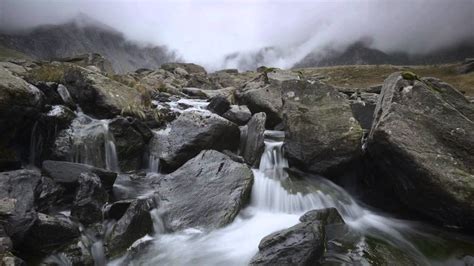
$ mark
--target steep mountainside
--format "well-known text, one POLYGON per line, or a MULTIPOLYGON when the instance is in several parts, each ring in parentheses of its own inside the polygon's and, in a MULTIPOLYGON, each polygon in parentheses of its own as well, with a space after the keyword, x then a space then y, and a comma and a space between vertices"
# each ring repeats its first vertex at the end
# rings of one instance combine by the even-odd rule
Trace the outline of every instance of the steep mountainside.
POLYGON ((109 60, 112 64, 115 71, 121 73, 135 70, 139 68, 156 68, 165 62, 176 61, 175 55, 162 46, 150 46, 146 47, 130 41, 126 40, 122 34, 115 30, 107 26, 83 17, 61 25, 55 25, 41 26, 31 30, 22 32, 0 34, 0 45, 23 53, 37 59, 50 59, 68 57, 88 53, 99 53, 109 60))

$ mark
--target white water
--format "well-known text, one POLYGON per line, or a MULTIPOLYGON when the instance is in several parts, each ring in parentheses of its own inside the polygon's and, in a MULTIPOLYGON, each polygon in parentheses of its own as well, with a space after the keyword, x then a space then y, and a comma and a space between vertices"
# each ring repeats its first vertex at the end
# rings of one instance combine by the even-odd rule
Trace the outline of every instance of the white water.
MULTIPOLYGON (((406 253, 421 265, 429 265, 430 261, 408 240, 406 236, 414 236, 427 237, 432 241, 441 241, 433 236, 427 235, 415 228, 417 224, 378 215, 362 207, 348 194, 342 188, 323 178, 313 177, 309 180, 290 179, 283 168, 288 166, 288 162, 282 155, 282 140, 274 140, 283 137, 277 132, 268 132, 265 151, 262 157, 259 169, 252 170, 255 176, 250 205, 242 210, 234 222, 223 228, 208 232, 195 228, 190 228, 179 232, 168 234, 163 234, 163 226, 156 210, 153 214, 157 233, 150 248, 136 260, 127 264, 132 265, 247 265, 250 260, 258 251, 258 245, 262 238, 273 232, 290 227, 296 224, 301 215, 310 210, 331 207, 336 207, 343 217, 348 226, 360 234, 381 239, 406 253)), ((362 253, 366 238, 361 237, 357 245, 361 247, 361 251, 352 251, 362 253)), ((124 262, 120 260, 110 263, 114 265, 120 265, 124 262)))
POLYGON ((109 120, 98 120, 90 117, 79 111, 77 114, 77 118, 72 122, 71 129, 73 132, 73 143, 71 159, 74 162, 82 163, 104 168, 116 172, 120 172, 114 138, 108 128, 109 120))

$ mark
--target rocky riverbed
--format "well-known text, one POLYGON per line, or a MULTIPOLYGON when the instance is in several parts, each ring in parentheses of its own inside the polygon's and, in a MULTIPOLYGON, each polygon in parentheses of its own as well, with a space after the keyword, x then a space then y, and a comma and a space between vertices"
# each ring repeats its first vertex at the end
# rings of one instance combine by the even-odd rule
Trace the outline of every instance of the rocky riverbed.
POLYGON ((15 60, 0 62, 0 255, 2 265, 243 265, 392 264, 415 265, 446 264, 471 265, 474 261, 474 147, 474 104, 455 88, 441 80, 401 71, 388 75, 383 84, 365 88, 335 87, 304 71, 294 71, 263 67, 244 73, 231 69, 209 73, 197 64, 169 63, 158 69, 142 69, 122 75, 112 74, 96 54, 96 62, 80 63, 15 60))

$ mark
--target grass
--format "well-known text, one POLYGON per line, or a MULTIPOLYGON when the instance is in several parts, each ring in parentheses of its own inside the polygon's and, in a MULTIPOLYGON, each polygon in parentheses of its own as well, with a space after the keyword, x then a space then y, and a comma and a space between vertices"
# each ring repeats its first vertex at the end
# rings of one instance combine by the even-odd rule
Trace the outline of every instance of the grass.
POLYGON ((22 53, 12 49, 10 49, 0 45, 0 61, 10 59, 31 59, 30 57, 22 53))
POLYGON ((474 96, 474 72, 466 74, 458 74, 456 70, 459 64, 446 64, 442 65, 410 66, 376 65, 343 66, 312 68, 308 68, 296 69, 308 77, 317 77, 323 81, 332 85, 346 87, 355 87, 359 88, 368 87, 373 85, 382 84, 385 79, 392 73, 397 71, 410 72, 416 73, 420 77, 433 77, 438 78, 450 84, 463 93, 468 96, 474 96))

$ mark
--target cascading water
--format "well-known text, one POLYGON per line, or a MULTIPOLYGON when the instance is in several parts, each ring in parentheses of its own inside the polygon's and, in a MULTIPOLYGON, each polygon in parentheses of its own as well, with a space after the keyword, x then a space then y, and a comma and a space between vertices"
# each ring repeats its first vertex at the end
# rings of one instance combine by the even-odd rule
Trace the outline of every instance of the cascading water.
POLYGON ((77 114, 77 118, 73 121, 71 126, 72 136, 72 146, 71 161, 87 164, 108 169, 115 172, 119 172, 118 160, 116 150, 115 143, 113 135, 109 131, 108 127, 109 121, 107 120, 98 120, 90 117, 79 111, 77 114))
MULTIPOLYGON (((297 223, 300 216, 307 211, 320 208, 335 207, 340 212, 349 228, 354 231, 356 236, 354 247, 345 254, 329 254, 331 262, 346 263, 354 262, 369 264, 362 257, 366 250, 368 238, 378 239, 400 250, 418 264, 425 265, 447 262, 446 258, 429 259, 414 243, 419 242, 430 243, 436 245, 444 245, 442 250, 449 249, 450 243, 430 232, 425 227, 421 228, 418 224, 379 215, 361 206, 348 194, 341 188, 326 179, 312 176, 310 179, 290 177, 284 169, 289 166, 282 153, 283 137, 282 132, 266 131, 265 150, 262 156, 259 168, 253 170, 255 178, 251 198, 251 203, 247 208, 243 209, 233 223, 223 228, 208 232, 193 228, 170 234, 156 234, 152 243, 145 252, 131 262, 127 261, 128 265, 247 265, 254 254, 258 252, 258 244, 262 238, 273 232, 290 227, 297 223)), ((162 225, 158 214, 153 214, 158 232, 162 232, 162 225)), ((448 263, 455 264, 461 261, 452 258, 448 263)), ((119 265, 124 261, 118 260, 110 264, 119 265)))

